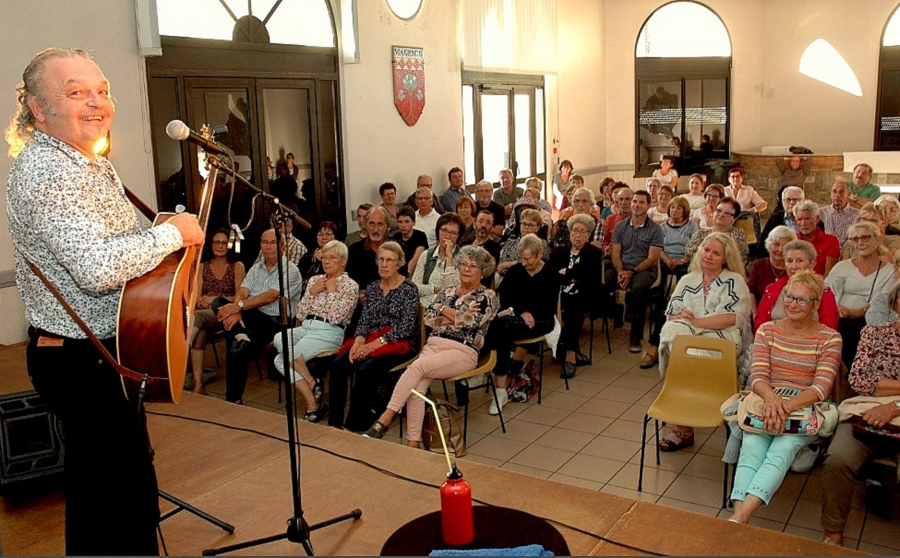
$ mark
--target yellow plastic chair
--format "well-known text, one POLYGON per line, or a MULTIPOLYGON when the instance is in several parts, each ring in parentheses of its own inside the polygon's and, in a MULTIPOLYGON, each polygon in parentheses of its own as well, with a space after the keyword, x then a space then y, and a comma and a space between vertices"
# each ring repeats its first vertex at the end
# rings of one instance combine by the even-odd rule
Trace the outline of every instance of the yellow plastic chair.
MULTIPOLYGON (((499 402, 496 388, 494 384, 492 372, 496 364, 496 351, 492 350, 488 352, 480 354, 476 367, 471 370, 453 377, 444 380, 444 389, 446 395, 446 383, 453 382, 482 376, 486 376, 488 384, 491 390, 494 400, 499 408, 499 402)), ((463 434, 464 440, 466 442, 469 406, 468 401, 464 406, 464 427, 463 434)), ((506 433, 505 423, 502 414, 502 408, 498 414, 501 426, 502 432, 506 433)))
POLYGON ((744 232, 748 246, 755 246, 758 242, 754 224, 754 218, 749 212, 741 215, 735 222, 734 226, 744 232))
MULTIPOLYGON (((698 428, 715 427, 725 424, 720 412, 720 405, 738 391, 736 347, 733 341, 716 337, 680 335, 675 337, 662 390, 644 416, 642 436, 638 492, 642 491, 643 472, 646 446, 646 427, 651 418, 655 419, 656 439, 656 463, 660 465, 659 432, 659 421, 698 428)), ((726 462, 723 491, 723 508, 727 506, 728 466, 726 462)), ((726 426, 726 441, 730 433, 726 426)))

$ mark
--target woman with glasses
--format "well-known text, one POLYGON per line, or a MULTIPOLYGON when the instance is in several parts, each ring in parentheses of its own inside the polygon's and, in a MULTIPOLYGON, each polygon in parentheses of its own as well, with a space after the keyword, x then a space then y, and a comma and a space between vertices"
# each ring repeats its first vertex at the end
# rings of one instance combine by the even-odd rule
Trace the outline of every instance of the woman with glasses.
MULTIPOLYGON (((895 256, 900 250, 900 236, 886 234, 887 229, 889 222, 885 205, 876 205, 872 203, 868 203, 860 208, 859 213, 858 222, 865 222, 873 224, 878 229, 880 238, 880 243, 884 250, 885 258, 889 259, 895 256)), ((853 243, 849 242, 849 232, 848 234, 848 240, 841 249, 841 260, 845 260, 857 256, 857 246, 853 243)))
POLYGON ((797 239, 796 233, 785 225, 779 225, 771 230, 765 240, 765 246, 768 257, 764 258, 757 258, 753 263, 750 269, 748 279, 748 286, 756 304, 760 304, 767 288, 773 283, 786 277, 784 256, 782 248, 788 243, 797 239))
POLYGON ((710 184, 706 189, 703 195, 705 200, 705 205, 698 209, 694 209, 691 215, 691 219, 693 220, 700 230, 708 230, 712 228, 714 224, 715 210, 721 200, 725 198, 724 187, 720 184, 710 184))
MULTIPOLYGON (((319 422, 324 416, 327 407, 321 403, 324 391, 322 379, 313 378, 306 364, 309 360, 324 352, 336 349, 343 343, 345 329, 349 323, 358 302, 358 285, 345 272, 348 254, 347 247, 339 241, 333 240, 321 247, 320 258, 325 274, 310 278, 305 294, 298 304, 296 316, 302 325, 287 331, 290 345, 289 359, 293 385, 305 401, 307 410, 303 417, 304 421, 319 422)), ((274 345, 278 353, 274 361, 276 369, 284 376, 284 371, 282 338, 280 333, 274 336, 274 345)))
POLYGON ((592 217, 595 223, 599 222, 600 212, 594 203, 593 193, 586 188, 577 188, 572 197, 572 206, 565 209, 559 214, 559 218, 552 229, 550 237, 551 238, 550 245, 554 250, 569 247, 569 232, 567 226, 568 219, 574 215, 581 214, 588 215, 592 217))
POLYGON ((835 293, 840 318, 838 328, 843 338, 843 361, 849 370, 853 362, 862 328, 866 325, 865 314, 876 295, 887 290, 894 280, 893 266, 884 259, 885 249, 882 245, 882 233, 876 225, 870 222, 861 221, 848 227, 848 243, 852 243, 856 255, 850 259, 838 262, 824 280, 835 293))
POLYGON ((831 396, 840 366, 841 336, 834 330, 814 319, 820 304, 824 287, 821 277, 809 270, 798 272, 788 281, 782 293, 786 317, 762 325, 756 334, 752 349, 753 361, 748 387, 765 401, 763 423, 766 433, 743 432, 740 453, 735 473, 732 496, 735 511, 730 521, 746 524, 758 508, 768 504, 783 481, 790 464, 801 449, 818 437, 786 432, 788 415, 794 411, 825 400, 831 396), (797 390, 796 395, 784 396, 775 392, 779 388, 797 390))
POLYGON ((376 252, 376 262, 380 279, 369 284, 365 290, 363 310, 355 331, 353 344, 348 350, 336 358, 330 367, 329 386, 329 426, 359 432, 367 430, 386 404, 378 401, 376 395, 379 384, 385 380, 391 369, 405 362, 416 352, 418 343, 418 316, 419 300, 418 289, 410 280, 402 276, 399 271, 404 262, 404 252, 397 242, 384 242, 376 252), (350 405, 345 422, 344 415, 350 374, 355 374, 350 405), (408 341, 410 348, 409 352, 390 351, 384 354, 384 347, 394 347, 400 341, 408 341), (373 352, 380 349, 378 356, 372 356, 373 352))
MULTIPOLYGON (((744 269, 736 244, 730 236, 715 231, 704 238, 691 261, 688 273, 680 279, 665 311, 665 321, 659 330, 658 353, 660 376, 664 377, 674 340, 677 335, 713 336, 734 341, 737 350, 739 370, 749 371, 749 360, 742 350, 751 343, 752 335, 749 319, 753 301, 746 285, 744 269)), ((671 452, 694 445, 693 427, 674 425, 672 431, 660 441, 659 446, 662 451, 671 452)))
POLYGON ((228 249, 229 229, 218 229, 214 234, 207 253, 208 258, 203 261, 198 279, 198 288, 201 295, 197 300, 193 326, 191 355, 192 381, 187 383, 194 393, 205 394, 203 383, 203 368, 209 331, 220 329, 221 325, 211 307, 212 301, 219 297, 232 301, 245 276, 245 269, 242 263, 236 259, 228 249))
MULTIPOLYGON (((590 215, 577 214, 569 218, 567 225, 570 237, 570 248, 557 248, 552 254, 548 264, 551 270, 561 276, 561 297, 562 325, 557 352, 557 356, 564 359, 561 377, 565 379, 574 377, 576 370, 576 357, 580 352, 579 341, 586 313, 595 307, 599 299, 599 275, 601 271, 602 251, 588 241, 596 224, 590 215)), ((553 297, 555 291, 542 296, 553 297)))
MULTIPOLYGON (((501 251, 500 260, 497 266, 497 271, 501 277, 505 276, 506 271, 518 263, 518 243, 520 238, 527 234, 537 234, 541 227, 542 223, 541 215, 539 211, 535 209, 525 209, 521 214, 518 221, 518 231, 514 231, 510 238, 503 243, 501 247, 501 251)), ((545 262, 549 260, 550 253, 550 249, 546 240, 541 239, 543 247, 543 258, 545 262)))
POLYGON ((419 448, 422 440, 422 429, 425 413, 425 401, 410 392, 413 388, 422 393, 426 392, 432 381, 446 379, 474 369, 477 365, 479 352, 484 345, 486 331, 497 310, 497 295, 493 290, 485 288, 481 283, 482 278, 493 274, 495 265, 493 257, 481 247, 468 246, 461 248, 456 265, 460 280, 458 285, 442 290, 425 310, 424 323, 432 328, 430 336, 416 359, 399 378, 386 409, 364 434, 368 437, 381 438, 403 406, 407 407, 407 446, 419 448))
POLYGON ((737 217, 741 212, 742 205, 730 197, 724 197, 716 206, 714 213, 714 218, 711 229, 705 230, 701 228, 692 236, 685 249, 685 256, 691 260, 706 236, 714 232, 725 234, 731 237, 736 243, 742 261, 746 267, 749 261, 749 249, 744 232, 734 226, 737 217))
POLYGON ((320 258, 322 248, 329 242, 335 239, 335 234, 337 231, 337 227, 332 221, 324 221, 319 224, 316 239, 317 243, 317 247, 314 251, 306 253, 299 261, 298 268, 303 279, 303 292, 305 293, 308 285, 309 279, 316 275, 320 275, 324 273, 320 258))
POLYGON ((437 244, 423 253, 418 259, 415 269, 412 275, 412 280, 418 289, 421 305, 426 308, 431 305, 436 295, 445 289, 459 284, 459 275, 455 259, 459 249, 459 242, 465 227, 461 218, 456 213, 446 213, 437 220, 436 227, 437 244))
POLYGON ((725 187, 725 196, 732 197, 743 207, 745 211, 756 214, 763 212, 768 206, 767 202, 762 198, 752 186, 743 184, 744 176, 744 171, 739 167, 729 170, 728 177, 730 186, 725 187))

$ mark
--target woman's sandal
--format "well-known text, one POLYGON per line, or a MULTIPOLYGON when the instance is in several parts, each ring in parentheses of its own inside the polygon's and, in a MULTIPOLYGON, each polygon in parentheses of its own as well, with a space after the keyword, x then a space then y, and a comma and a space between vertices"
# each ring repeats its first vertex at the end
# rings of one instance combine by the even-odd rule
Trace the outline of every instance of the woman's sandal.
POLYGON ((660 450, 666 452, 673 452, 685 448, 690 447, 694 445, 694 434, 692 433, 688 435, 680 431, 674 430, 668 436, 660 440, 659 445, 660 450), (673 435, 679 439, 677 441, 669 438, 669 436, 673 435))

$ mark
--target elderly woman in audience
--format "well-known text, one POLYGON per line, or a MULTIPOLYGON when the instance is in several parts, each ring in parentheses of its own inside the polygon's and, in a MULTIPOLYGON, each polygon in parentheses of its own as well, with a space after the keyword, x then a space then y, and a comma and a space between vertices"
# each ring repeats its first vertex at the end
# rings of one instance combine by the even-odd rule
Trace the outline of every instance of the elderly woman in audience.
POLYGON ((228 249, 229 229, 219 229, 214 234, 209 246, 211 256, 202 263, 201 272, 198 276, 198 290, 201 294, 196 303, 192 335, 191 362, 193 383, 192 392, 205 395, 203 384, 203 368, 208 332, 222 327, 211 307, 212 301, 219 297, 232 301, 245 276, 244 265, 232 256, 228 249))
POLYGON ((689 177, 689 192, 683 196, 690 202, 691 211, 700 209, 708 203, 703 194, 703 177, 699 174, 694 173, 689 177))
MULTIPOLYGON (((775 281, 767 286, 760 300, 754 320, 754 334, 761 325, 769 321, 785 318, 785 306, 782 292, 790 277, 801 271, 814 271, 817 253, 814 246, 806 240, 793 240, 784 244, 780 249, 783 254, 784 268, 785 273, 775 281)), ((835 296, 831 289, 826 285, 823 292, 815 318, 821 323, 837 331, 839 322, 839 314, 835 296)))
POLYGON ((316 239, 317 243, 317 247, 313 252, 308 252, 301 257, 298 266, 300 272, 303 280, 303 292, 305 292, 310 278, 314 276, 323 274, 324 272, 320 257, 322 249, 326 244, 336 238, 337 226, 332 221, 324 221, 319 224, 316 239))
MULTIPOLYGON (((857 394, 864 396, 887 397, 893 399, 863 412, 860 417, 872 428, 880 429, 900 416, 900 320, 879 325, 867 326, 862 330, 857 353, 849 373, 849 385, 857 394)), ((873 456, 892 455, 897 460, 896 448, 880 447, 855 439, 851 422, 841 422, 838 427, 827 452, 822 475, 823 501, 821 520, 826 543, 841 545, 843 541, 845 527, 858 474, 864 463, 873 456)), ((888 304, 896 311, 900 311, 900 282, 895 282, 888 292, 888 304)))
POLYGON ((782 224, 772 229, 765 241, 765 245, 769 258, 760 258, 754 261, 749 272, 748 287, 755 300, 755 304, 759 304, 767 287, 785 276, 785 263, 782 248, 787 243, 796 239, 796 233, 782 224))
MULTIPOLYGON (((324 389, 322 380, 313 378, 306 364, 311 359, 324 352, 336 349, 342 344, 345 330, 354 312, 358 299, 358 286, 345 272, 348 254, 347 246, 334 239, 321 248, 320 258, 325 274, 310 277, 305 294, 298 304, 296 316, 301 325, 288 331, 290 365, 293 385, 306 402, 306 411, 302 420, 318 423, 324 416, 326 408, 322 403, 324 389)), ((284 364, 281 355, 284 351, 281 334, 275 334, 274 345, 279 354, 274 361, 276 369, 284 375, 284 364)))
POLYGON ((556 313, 561 276, 543 262, 544 244, 535 234, 527 234, 518 241, 518 263, 511 267, 497 290, 499 298, 500 309, 488 333, 488 347, 497 350, 497 361, 494 371, 495 381, 498 391, 499 407, 496 399, 492 403, 488 414, 497 415, 507 400, 506 388, 508 383, 508 375, 517 373, 522 367, 527 354, 525 347, 513 346, 514 341, 538 337, 552 331, 554 324, 553 318, 556 313))
POLYGON ((724 187, 720 184, 711 184, 707 186, 703 195, 706 203, 701 208, 692 210, 691 218, 700 230, 708 230, 713 228, 715 220, 715 212, 720 200, 725 199, 725 194, 724 187))
POLYGON ((455 258, 459 249, 459 240, 464 227, 463 222, 456 213, 445 213, 436 222, 437 245, 429 249, 420 256, 412 276, 412 281, 418 289, 422 307, 430 306, 436 294, 445 289, 459 284, 459 276, 455 258))
MULTIPOLYGON (((542 223, 540 213, 535 209, 525 209, 521 213, 518 225, 518 230, 514 231, 510 238, 503 243, 501 247, 501 255, 497 267, 497 271, 501 276, 505 276, 506 272, 518 262, 518 242, 521 237, 528 234, 537 234, 541 227, 542 223)), ((543 258, 545 262, 549 260, 550 250, 547 241, 542 239, 543 249, 543 258)))
POLYGON ((592 192, 586 188, 578 188, 575 192, 572 199, 572 206, 560 212, 559 218, 554 225, 551 234, 550 246, 555 250, 569 246, 570 238, 568 227, 568 220, 571 216, 580 214, 592 216, 595 224, 599 221, 599 212, 594 204, 592 192))
MULTIPOLYGON (((883 254, 887 254, 887 260, 896 255, 900 249, 900 236, 886 234, 888 223, 885 207, 868 203, 860 208, 858 222, 867 222, 873 224, 879 231, 880 244, 884 249, 883 254)), ((851 259, 857 255, 857 246, 853 243, 849 241, 849 232, 848 235, 848 240, 841 249, 841 260, 851 259)))
POLYGON ((669 219, 668 210, 669 205, 674 196, 674 192, 670 186, 663 186, 658 188, 657 199, 657 204, 649 209, 647 215, 656 223, 661 225, 669 219))
POLYGON ((379 247, 376 258, 380 280, 373 282, 365 288, 365 303, 355 331, 355 337, 351 348, 336 358, 330 368, 329 389, 329 426, 355 431, 363 431, 369 427, 379 411, 371 408, 371 398, 379 383, 384 380, 392 368, 406 361, 415 353, 418 343, 418 316, 419 300, 418 289, 410 280, 400 275, 399 271, 404 262, 404 252, 396 242, 386 242, 379 247), (348 386, 347 381, 351 374, 355 374, 352 398, 346 421, 344 417, 348 386), (409 342, 410 352, 402 352, 402 341, 409 342))
POLYGON ((412 388, 424 394, 432 380, 447 379, 475 368, 488 326, 497 311, 497 296, 493 290, 487 289, 481 284, 482 277, 493 275, 495 263, 492 256, 483 248, 467 245, 461 249, 456 265, 459 271, 460 284, 443 290, 425 310, 424 319, 426 324, 432 328, 432 332, 417 358, 401 376, 395 387, 387 408, 364 435, 368 437, 381 438, 397 413, 406 405, 408 417, 406 438, 408 446, 419 447, 422 440, 422 427, 425 414, 425 402, 410 392, 412 388))
POLYGON ((574 377, 576 370, 576 355, 580 352, 579 341, 586 313, 597 304, 599 297, 599 274, 601 270, 602 251, 588 241, 595 225, 593 218, 585 214, 577 214, 569 218, 567 225, 570 236, 570 248, 557 248, 550 257, 549 267, 561 277, 561 287, 562 328, 557 355, 561 349, 564 361, 561 377, 565 379, 574 377))
POLYGON ((666 278, 673 273, 679 279, 686 273, 690 259, 686 257, 685 248, 689 241, 697 230, 696 224, 689 220, 690 208, 688 201, 684 195, 673 198, 668 207, 668 220, 661 224, 664 237, 664 246, 660 255, 663 265, 662 269, 663 273, 662 284, 665 284, 666 278))
MULTIPOLYGON (((655 353, 654 340, 658 348, 660 376, 664 376, 673 342, 677 335, 691 335, 712 336, 732 340, 737 348, 739 369, 748 370, 749 359, 743 349, 750 344, 751 332, 749 320, 752 300, 746 284, 744 269, 734 240, 726 234, 714 232, 704 238, 690 265, 690 272, 679 280, 665 312, 667 320, 659 330, 659 340, 651 339, 650 351, 655 353)), ((691 427, 674 424, 672 432, 660 441, 660 450, 669 452, 692 446, 694 442, 694 433, 691 427)))
POLYGON ((841 336, 834 330, 818 322, 814 316, 820 304, 824 286, 821 278, 811 271, 803 271, 793 275, 783 290, 785 317, 762 325, 756 334, 753 346, 753 363, 748 387, 765 401, 763 423, 766 433, 743 432, 741 448, 734 479, 734 486, 731 497, 735 502, 735 510, 730 522, 747 523, 759 506, 768 505, 786 475, 789 465, 800 450, 816 439, 816 435, 786 434, 785 430, 789 413, 828 399, 832 392, 840 366, 841 336), (779 387, 798 390, 796 395, 784 397, 775 392, 779 387))
POLYGON ((881 231, 871 222, 858 222, 848 228, 848 242, 854 246, 855 257, 837 263, 832 269, 825 281, 834 292, 837 301, 840 318, 838 330, 843 338, 843 362, 849 368, 852 364, 861 331, 865 325, 865 315, 875 295, 888 289, 893 282, 893 268, 882 257, 884 249, 881 243, 881 231))
POLYGON ((885 214, 885 218, 887 223, 885 233, 887 235, 900 235, 900 228, 897 227, 898 223, 898 216, 900 216, 900 201, 894 196, 887 194, 883 194, 873 202, 875 206, 883 207, 885 214))
POLYGON ((547 201, 542 198, 542 193, 544 190, 544 184, 542 180, 536 177, 529 177, 525 183, 525 190, 522 197, 518 202, 527 203, 536 207, 541 213, 544 222, 548 227, 552 225, 552 220, 551 213, 552 207, 547 201), (523 198, 526 201, 522 202, 523 198))
POLYGON ((749 250, 745 233, 734 225, 738 216, 742 210, 740 203, 729 197, 720 200, 716 207, 713 225, 711 229, 705 230, 701 227, 692 237, 685 248, 686 258, 691 259, 707 235, 713 232, 723 233, 731 237, 735 242, 739 250, 740 258, 746 267, 749 262, 749 250))

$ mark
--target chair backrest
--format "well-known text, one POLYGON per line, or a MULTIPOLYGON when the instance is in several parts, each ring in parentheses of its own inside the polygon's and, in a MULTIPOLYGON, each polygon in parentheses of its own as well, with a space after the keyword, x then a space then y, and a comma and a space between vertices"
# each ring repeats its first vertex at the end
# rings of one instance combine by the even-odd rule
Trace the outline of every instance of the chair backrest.
MULTIPOLYGON (((659 396, 653 406, 662 408, 691 417, 691 422, 675 422, 679 424, 701 427, 719 425, 722 421, 719 409, 722 403, 738 391, 738 380, 736 354, 736 347, 733 341, 716 337, 684 335, 679 335, 675 337, 666 372, 665 382, 659 396)), ((650 413, 663 421, 666 414, 650 413)))
POLYGON ((757 243, 757 238, 754 225, 753 216, 749 213, 743 213, 735 222, 734 226, 745 232, 746 240, 748 245, 753 245, 757 243))

